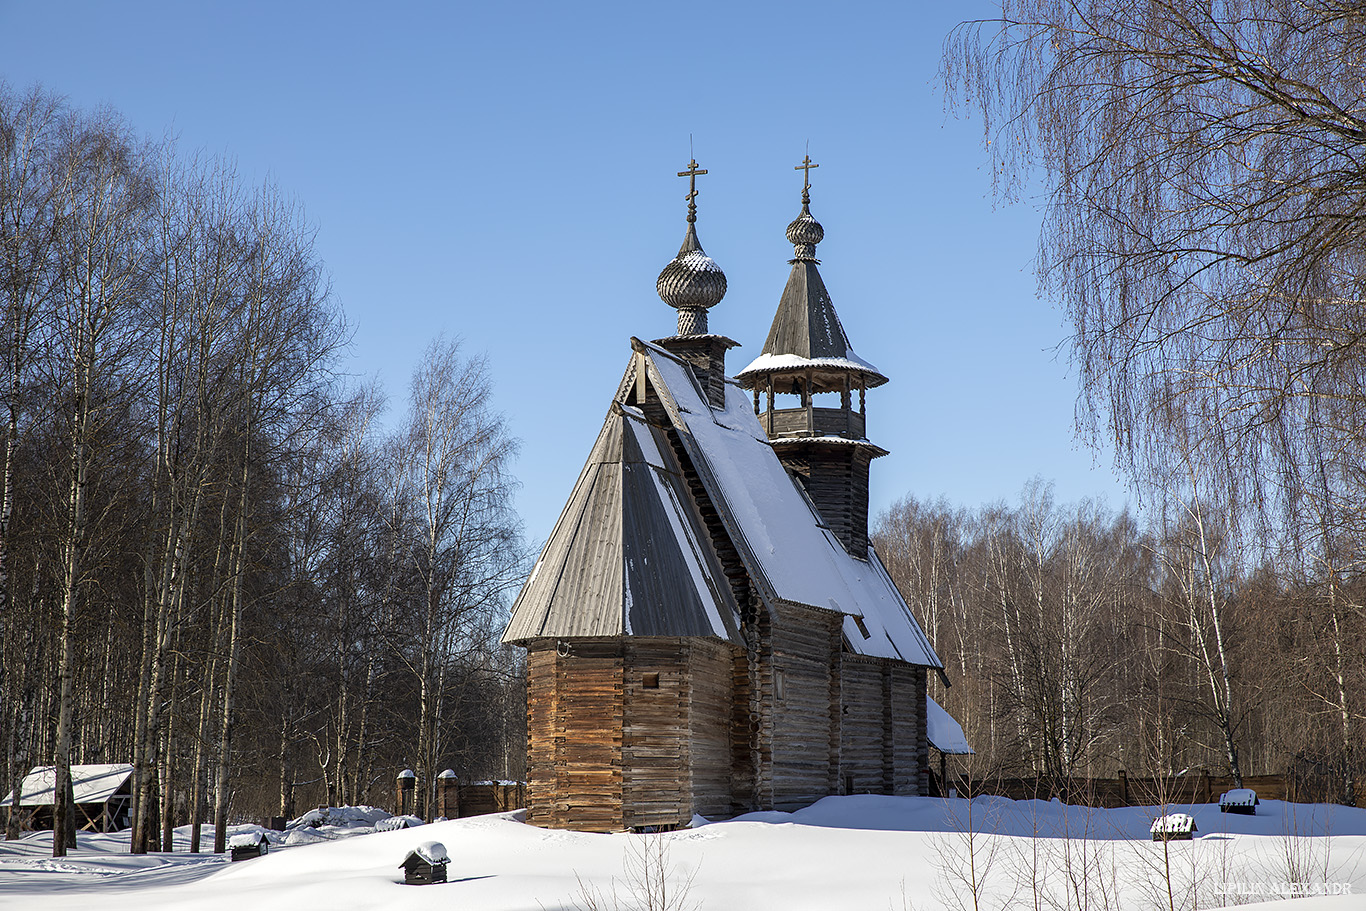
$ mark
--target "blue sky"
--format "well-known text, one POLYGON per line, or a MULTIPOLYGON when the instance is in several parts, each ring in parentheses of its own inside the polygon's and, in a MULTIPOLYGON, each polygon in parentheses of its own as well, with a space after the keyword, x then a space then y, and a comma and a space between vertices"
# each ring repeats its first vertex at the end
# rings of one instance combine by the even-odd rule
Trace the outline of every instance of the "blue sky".
POLYGON ((1060 311, 1035 293, 1038 204, 996 205, 979 124, 946 116, 936 76, 944 37, 957 20, 992 14, 988 3, 541 3, 101 2, 67 3, 0 0, 0 77, 19 89, 38 81, 84 109, 108 103, 143 133, 176 135, 183 149, 228 154, 250 182, 268 177, 304 204, 337 297, 356 332, 346 369, 383 378, 397 416, 416 357, 437 333, 463 336, 468 350, 488 353, 500 409, 523 444, 518 504, 531 539, 544 540, 573 484, 629 357, 628 338, 672 335, 675 313, 654 294, 655 277, 683 240, 689 136, 700 167, 698 229, 703 246, 728 274, 729 293, 711 313, 711 328, 741 342, 727 363, 733 373, 759 353, 789 269, 784 227, 799 211, 802 173, 792 170, 809 148, 813 161, 812 212, 825 225, 821 270, 855 350, 892 379, 868 395, 869 437, 892 452, 873 466, 873 513, 907 493, 971 506, 1015 496, 1029 477, 1053 479, 1060 501, 1102 496, 1117 508, 1128 499, 1105 450, 1094 453, 1074 436, 1075 389, 1060 311))

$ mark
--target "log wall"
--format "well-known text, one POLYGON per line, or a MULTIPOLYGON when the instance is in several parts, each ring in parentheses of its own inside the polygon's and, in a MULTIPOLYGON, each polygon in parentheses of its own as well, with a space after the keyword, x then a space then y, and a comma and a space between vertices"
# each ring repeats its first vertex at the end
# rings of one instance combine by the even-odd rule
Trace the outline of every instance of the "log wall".
POLYGON ((620 641, 573 640, 564 656, 557 653, 556 640, 537 640, 528 646, 528 822, 545 827, 605 832, 623 828, 622 803, 623 655, 620 641))
POLYGON ((625 640, 624 684, 625 704, 622 746, 623 792, 622 825, 627 828, 670 827, 688 819, 691 784, 690 744, 687 732, 691 684, 687 648, 680 640, 625 640))
POLYGON ((744 667, 741 649, 718 640, 663 637, 565 641, 561 654, 556 640, 539 640, 528 647, 528 822, 540 826, 598 832, 687 826, 694 813, 717 816, 731 813, 737 805, 734 786, 737 769, 743 770, 749 759, 749 740, 736 752, 734 686, 737 663, 744 667))

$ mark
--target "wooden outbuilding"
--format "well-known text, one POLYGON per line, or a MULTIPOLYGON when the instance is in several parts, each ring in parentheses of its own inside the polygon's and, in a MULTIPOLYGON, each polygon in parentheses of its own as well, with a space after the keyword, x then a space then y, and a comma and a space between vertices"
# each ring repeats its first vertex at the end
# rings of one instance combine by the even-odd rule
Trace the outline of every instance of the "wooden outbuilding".
POLYGON ((824 231, 810 214, 807 182, 800 214, 786 232, 795 247, 794 266, 762 354, 733 380, 725 375, 725 355, 736 342, 708 331, 708 311, 725 296, 726 277, 697 240, 695 177, 706 172, 691 163, 685 243, 656 281, 660 298, 678 310, 678 334, 649 343, 632 338, 630 361, 584 469, 516 603, 504 639, 528 649, 528 823, 592 831, 669 829, 688 825, 694 814, 723 817, 756 809, 794 809, 827 795, 845 793, 928 794, 927 674, 943 666, 868 540, 868 470, 872 460, 888 453, 866 439, 866 391, 888 379, 852 351, 820 276, 814 251, 824 231), (799 397, 793 407, 777 408, 777 395, 799 397), (819 395, 838 400, 817 407, 819 395))
MULTIPOLYGON (((127 828, 130 824, 131 800, 131 781, 135 767, 130 764, 85 764, 71 766, 72 789, 76 810, 76 827, 78 831, 114 832, 127 828)), ((25 815, 24 826, 33 829, 51 829, 53 825, 53 812, 57 770, 52 766, 33 768, 21 782, 17 802, 13 791, 0 802, 0 806, 12 812, 15 806, 25 815)))
POLYGON ((424 842, 409 852, 400 866, 405 871, 405 883, 412 885, 438 884, 447 882, 448 854, 443 844, 439 842, 424 842))

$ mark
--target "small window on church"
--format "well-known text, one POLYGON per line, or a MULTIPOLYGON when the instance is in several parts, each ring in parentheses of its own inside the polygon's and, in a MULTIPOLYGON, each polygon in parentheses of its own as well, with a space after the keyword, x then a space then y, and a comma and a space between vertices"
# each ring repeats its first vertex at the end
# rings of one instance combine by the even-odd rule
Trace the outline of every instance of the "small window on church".
POLYGON ((660 685, 660 675, 657 673, 644 673, 642 679, 643 688, 650 689, 658 689, 660 685))
POLYGON ((781 700, 785 698, 785 674, 781 671, 776 671, 774 675, 774 696, 776 700, 781 700))

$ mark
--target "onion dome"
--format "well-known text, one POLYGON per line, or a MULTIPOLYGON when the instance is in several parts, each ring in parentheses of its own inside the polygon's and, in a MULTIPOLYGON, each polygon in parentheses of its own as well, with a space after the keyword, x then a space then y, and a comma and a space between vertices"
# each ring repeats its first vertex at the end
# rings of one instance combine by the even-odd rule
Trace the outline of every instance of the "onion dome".
POLYGON ((715 261, 705 254, 696 232, 695 176, 708 173, 698 168, 694 159, 687 170, 677 176, 690 176, 690 191, 688 195, 687 233, 677 255, 666 265, 657 278, 657 293, 664 302, 678 310, 678 336, 707 334, 707 309, 722 301, 727 289, 726 277, 715 261))
POLYGON ((824 238, 824 230, 820 223, 809 212, 809 199, 804 199, 801 214, 787 226, 786 235, 788 241, 794 245, 794 261, 815 261, 815 246, 824 238))
POLYGON ((713 259, 705 254, 698 240, 694 224, 689 224, 684 241, 676 257, 667 264, 659 275, 656 285, 658 294, 664 302, 676 308, 708 308, 720 302, 727 290, 727 281, 723 272, 713 259))

